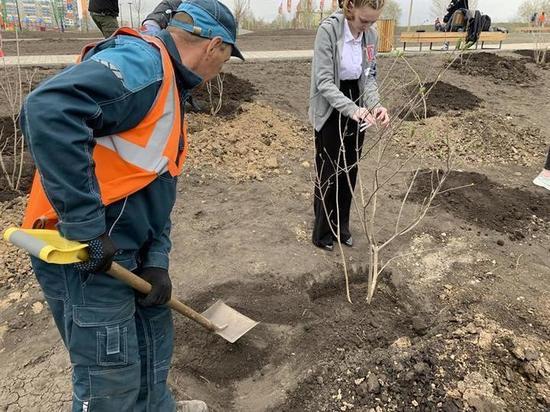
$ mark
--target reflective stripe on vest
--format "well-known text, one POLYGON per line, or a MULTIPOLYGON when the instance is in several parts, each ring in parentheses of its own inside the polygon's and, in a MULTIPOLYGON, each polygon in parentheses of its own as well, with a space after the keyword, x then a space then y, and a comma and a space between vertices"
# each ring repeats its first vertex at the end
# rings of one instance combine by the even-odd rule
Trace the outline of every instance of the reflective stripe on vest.
MULTIPOLYGON (((108 205, 126 197, 140 190, 156 179, 158 175, 169 172, 173 177, 181 173, 187 152, 187 133, 186 120, 181 118, 181 108, 173 66, 168 52, 160 39, 142 35, 132 29, 121 28, 116 33, 140 38, 155 46, 161 53, 163 68, 163 79, 153 106, 137 126, 132 129, 112 135, 97 138, 93 153, 95 164, 95 172, 101 193, 102 204, 108 205), (183 151, 180 152, 180 140, 183 136, 183 151)), ((24 228, 40 227, 53 228, 58 219, 57 215, 46 196, 38 174, 36 172, 23 223, 24 228)), ((83 49, 80 59, 95 45, 88 45, 83 49)))
POLYGON ((175 115, 175 105, 169 103, 174 101, 175 84, 169 84, 167 99, 164 105, 164 112, 155 126, 152 134, 149 138, 145 146, 132 142, 119 135, 113 135, 96 138, 96 144, 102 146, 115 152, 124 160, 144 170, 157 173, 162 174, 168 171, 169 159, 164 154, 166 143, 166 136, 170 135, 175 115))

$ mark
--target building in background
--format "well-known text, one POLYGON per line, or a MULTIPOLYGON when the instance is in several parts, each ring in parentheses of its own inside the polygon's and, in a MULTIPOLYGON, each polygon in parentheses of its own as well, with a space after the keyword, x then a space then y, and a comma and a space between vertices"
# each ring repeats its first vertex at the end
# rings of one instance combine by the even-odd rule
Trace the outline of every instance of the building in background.
POLYGON ((58 29, 62 31, 68 28, 70 29, 80 27, 79 9, 78 4, 75 0, 0 0, 1 14, 0 24, 3 29, 12 30, 16 28, 30 30, 35 30, 58 29))

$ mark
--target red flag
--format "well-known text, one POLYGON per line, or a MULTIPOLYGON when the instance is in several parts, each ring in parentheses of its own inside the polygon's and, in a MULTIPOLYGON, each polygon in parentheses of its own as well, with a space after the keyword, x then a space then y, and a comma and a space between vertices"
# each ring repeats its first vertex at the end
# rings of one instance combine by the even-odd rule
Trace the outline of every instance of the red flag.
POLYGON ((2 49, 0 49, 0 58, 4 57, 4 53, 2 49))
POLYGON ((287 0, 287 12, 290 13, 291 13, 292 7, 292 0, 287 0))

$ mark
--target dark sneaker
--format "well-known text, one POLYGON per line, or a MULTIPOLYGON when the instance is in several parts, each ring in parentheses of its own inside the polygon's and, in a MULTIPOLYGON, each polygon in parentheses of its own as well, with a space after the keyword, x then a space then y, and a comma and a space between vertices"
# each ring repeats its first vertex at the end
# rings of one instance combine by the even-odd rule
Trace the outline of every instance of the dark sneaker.
POLYGON ((312 243, 317 247, 327 251, 332 251, 333 249, 334 248, 332 243, 328 244, 330 243, 314 242, 312 243))
POLYGON ((348 236, 350 237, 348 238, 342 242, 345 245, 349 247, 352 247, 353 245, 353 241, 352 236, 348 236))

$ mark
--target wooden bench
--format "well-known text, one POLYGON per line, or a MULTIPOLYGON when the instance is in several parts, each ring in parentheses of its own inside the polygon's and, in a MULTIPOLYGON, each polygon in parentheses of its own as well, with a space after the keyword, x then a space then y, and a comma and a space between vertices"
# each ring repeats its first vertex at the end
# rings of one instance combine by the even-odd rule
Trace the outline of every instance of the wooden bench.
POLYGON ((534 27, 525 27, 519 28, 518 32, 535 33, 539 32, 542 33, 550 33, 550 27, 543 27, 538 26, 534 27))
MULTIPOLYGON (((403 32, 400 36, 400 40, 403 44, 403 50, 405 50, 407 43, 419 43, 421 51, 423 43, 430 43, 430 49, 431 51, 434 43, 455 42, 460 39, 465 40, 467 33, 465 32, 403 32)), ((499 42, 499 49, 502 48, 502 42, 506 39, 507 35, 506 33, 498 32, 481 32, 478 41, 476 44, 476 50, 478 47, 478 42, 481 42, 481 47, 483 50, 485 42, 499 42)))

